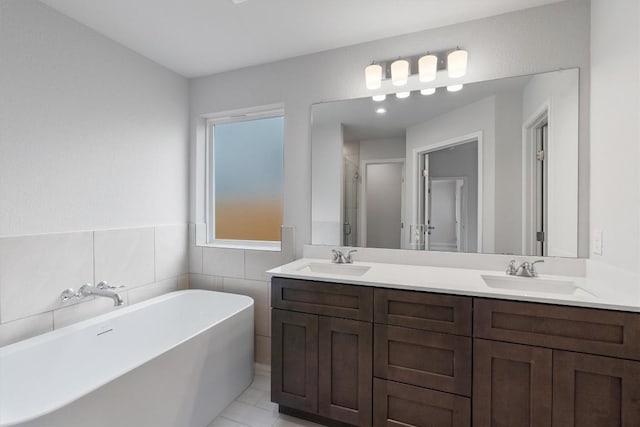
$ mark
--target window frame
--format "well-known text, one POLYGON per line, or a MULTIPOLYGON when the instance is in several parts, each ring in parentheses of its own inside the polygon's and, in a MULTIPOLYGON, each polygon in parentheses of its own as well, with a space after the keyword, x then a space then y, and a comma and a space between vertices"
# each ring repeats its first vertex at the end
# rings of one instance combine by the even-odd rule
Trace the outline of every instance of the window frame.
MULTIPOLYGON (((283 131, 285 126, 285 117, 283 105, 257 107, 240 110, 235 110, 206 117, 205 126, 205 202, 206 246, 240 249, 246 249, 268 251, 281 251, 281 239, 277 241, 222 239, 215 239, 215 186, 214 177, 215 169, 214 132, 214 125, 243 122, 270 118, 283 117, 283 131)), ((284 163, 284 134, 282 145, 283 165, 284 163)))

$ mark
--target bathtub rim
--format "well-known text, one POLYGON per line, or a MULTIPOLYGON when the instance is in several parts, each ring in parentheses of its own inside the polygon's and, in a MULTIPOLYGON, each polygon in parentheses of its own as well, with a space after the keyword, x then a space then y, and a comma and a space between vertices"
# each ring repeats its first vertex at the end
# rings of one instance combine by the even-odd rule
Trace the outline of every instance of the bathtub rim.
MULTIPOLYGON (((0 427, 8 427, 31 421, 56 411, 74 402, 109 383, 146 364, 150 361, 176 348, 199 335, 205 333, 219 324, 233 317, 250 309, 253 311, 255 303, 253 298, 243 295, 215 291, 195 289, 189 289, 171 292, 85 320, 11 344, 0 348, 0 358, 4 355, 10 355, 23 349, 49 342, 55 339, 72 334, 78 331, 126 314, 138 311, 156 303, 171 299, 189 293, 210 293, 226 295, 232 295, 240 300, 244 300, 244 304, 237 310, 225 316, 218 319, 213 323, 189 335, 185 338, 174 343, 169 347, 158 353, 153 358, 147 359, 101 381, 97 381, 90 387, 85 388, 74 398, 61 401, 43 411, 35 412, 27 417, 11 420, 6 423, 3 419, 0 427)), ((254 328, 253 321, 250 328, 254 328)))

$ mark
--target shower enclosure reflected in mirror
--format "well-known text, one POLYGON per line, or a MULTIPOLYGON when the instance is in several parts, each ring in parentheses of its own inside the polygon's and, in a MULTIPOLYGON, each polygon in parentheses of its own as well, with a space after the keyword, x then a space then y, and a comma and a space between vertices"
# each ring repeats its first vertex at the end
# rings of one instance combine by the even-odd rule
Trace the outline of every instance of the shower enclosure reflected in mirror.
POLYGON ((546 73, 468 84, 459 92, 448 92, 443 88, 428 96, 415 92, 403 100, 389 94, 382 103, 366 98, 316 104, 312 108, 312 244, 458 252, 489 253, 576 257, 578 253, 578 106, 579 74, 577 68, 546 73))

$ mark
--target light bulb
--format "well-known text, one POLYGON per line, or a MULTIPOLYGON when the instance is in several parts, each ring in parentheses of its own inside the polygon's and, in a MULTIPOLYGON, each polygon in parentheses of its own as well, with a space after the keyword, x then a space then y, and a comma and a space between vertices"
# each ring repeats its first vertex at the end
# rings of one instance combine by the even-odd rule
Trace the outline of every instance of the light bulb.
POLYGON ((423 89, 419 92, 423 95, 431 95, 435 93, 436 92, 436 88, 426 88, 428 89, 423 89))
POLYGON ((458 78, 463 76, 466 74, 467 68, 468 52, 464 50, 459 49, 452 52, 448 55, 447 63, 447 67, 448 73, 449 78, 458 78))
POLYGON ((425 55, 420 58, 418 63, 419 69, 419 80, 422 82, 430 82, 435 80, 437 72, 437 66, 438 60, 437 56, 433 55, 425 55))
POLYGON ((378 64, 371 64, 365 68, 365 80, 367 89, 372 90, 378 89, 381 87, 382 73, 382 67, 378 64))
POLYGON ((392 84, 395 86, 401 86, 406 85, 408 81, 409 71, 409 62, 406 60, 400 59, 395 61, 391 65, 391 74, 392 84))
POLYGON ((376 95, 372 96, 372 100, 376 102, 380 102, 385 100, 386 98, 386 94, 378 94, 380 95, 376 95))
POLYGON ((451 85, 447 86, 447 91, 450 92, 455 92, 459 91, 463 88, 463 84, 454 84, 456 85, 451 85))
POLYGON ((400 92, 396 93, 396 97, 399 99, 401 99, 408 98, 410 95, 410 91, 406 91, 404 92, 400 92))
POLYGON ((376 113, 381 114, 387 113, 386 112, 387 110, 383 107, 379 107, 381 108, 376 109, 376 113))

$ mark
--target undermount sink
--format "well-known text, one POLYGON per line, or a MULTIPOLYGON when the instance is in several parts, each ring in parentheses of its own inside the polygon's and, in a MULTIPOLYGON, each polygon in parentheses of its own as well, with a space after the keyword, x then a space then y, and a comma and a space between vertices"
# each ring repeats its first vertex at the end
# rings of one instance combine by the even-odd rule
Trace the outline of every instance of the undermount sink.
POLYGON ((528 292, 536 292, 567 295, 575 293, 575 291, 582 288, 578 286, 573 282, 569 281, 535 278, 511 277, 502 276, 482 275, 482 278, 487 285, 492 288, 496 288, 505 289, 528 292))
POLYGON ((297 269, 298 271, 310 273, 327 274, 337 275, 358 276, 364 275, 370 268, 369 266, 356 265, 350 264, 339 264, 317 263, 309 263, 297 269))

